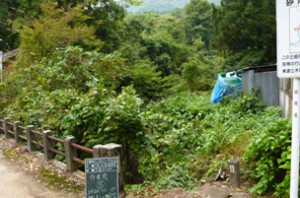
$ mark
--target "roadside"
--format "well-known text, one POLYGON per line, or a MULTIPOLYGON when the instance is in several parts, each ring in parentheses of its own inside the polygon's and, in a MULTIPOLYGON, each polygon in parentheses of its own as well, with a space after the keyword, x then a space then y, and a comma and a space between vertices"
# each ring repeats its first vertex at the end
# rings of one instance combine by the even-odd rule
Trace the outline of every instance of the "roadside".
MULTIPOLYGON (((16 198, 20 197, 25 198, 54 198, 58 197, 71 198, 80 198, 84 197, 84 181, 65 171, 63 167, 59 168, 58 164, 53 162, 45 163, 42 155, 37 153, 30 153, 26 151, 25 147, 16 145, 13 140, 6 140, 0 135, 0 192, 1 198, 16 198)), ((238 189, 230 188, 226 183, 212 182, 206 182, 192 192, 188 192, 178 189, 172 189, 160 194, 149 196, 134 196, 129 194, 126 198, 141 198, 145 197, 158 198, 225 198, 229 197, 234 198, 247 198, 252 196, 238 189)))
POLYGON ((187 192, 180 189, 172 189, 160 194, 148 196, 138 196, 130 195, 126 198, 251 198, 251 196, 247 193, 240 189, 232 188, 231 188, 223 183, 215 182, 208 182, 198 187, 191 192, 187 192))
POLYGON ((29 153, 22 146, 18 146, 11 140, 6 140, 0 135, 0 192, 1 198, 56 198, 60 197, 69 198, 80 198, 84 197, 84 181, 77 178, 66 172, 52 163, 45 163, 42 156, 35 153, 29 153))
POLYGON ((29 175, 27 175, 16 166, 12 163, 6 161, 1 151, 0 153, 0 192, 1 198, 16 198, 20 197, 27 198, 32 198, 36 197, 43 198, 50 198, 61 197, 63 196, 59 193, 50 191, 50 190, 41 185, 40 180, 35 179, 29 175))

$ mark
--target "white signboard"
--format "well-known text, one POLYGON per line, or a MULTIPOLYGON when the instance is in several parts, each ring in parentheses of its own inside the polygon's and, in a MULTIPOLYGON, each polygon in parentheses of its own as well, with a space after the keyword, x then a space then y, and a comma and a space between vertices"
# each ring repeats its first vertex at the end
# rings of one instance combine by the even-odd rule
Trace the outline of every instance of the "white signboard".
POLYGON ((279 78, 296 78, 300 77, 300 0, 276 0, 277 18, 277 73, 279 78))

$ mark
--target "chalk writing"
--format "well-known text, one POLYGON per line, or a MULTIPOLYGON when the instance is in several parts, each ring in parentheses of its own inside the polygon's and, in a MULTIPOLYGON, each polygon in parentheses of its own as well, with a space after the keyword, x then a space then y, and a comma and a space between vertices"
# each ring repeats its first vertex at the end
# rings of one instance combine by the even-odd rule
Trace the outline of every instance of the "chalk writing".
POLYGON ((118 157, 108 157, 106 158, 98 158, 86 159, 86 164, 85 168, 86 172, 86 197, 89 198, 118 198, 119 196, 119 191, 118 193, 119 188, 118 179, 118 157))

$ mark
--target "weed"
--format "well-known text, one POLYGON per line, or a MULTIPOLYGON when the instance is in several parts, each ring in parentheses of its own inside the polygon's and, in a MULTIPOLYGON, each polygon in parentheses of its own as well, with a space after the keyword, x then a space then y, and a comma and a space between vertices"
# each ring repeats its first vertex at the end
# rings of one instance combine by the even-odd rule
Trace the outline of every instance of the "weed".
POLYGON ((66 178, 62 176, 61 176, 56 172, 47 168, 43 167, 42 166, 39 170, 39 175, 45 183, 57 190, 64 190, 72 192, 82 192, 84 189, 85 188, 81 185, 79 185, 74 182, 66 180, 66 178))

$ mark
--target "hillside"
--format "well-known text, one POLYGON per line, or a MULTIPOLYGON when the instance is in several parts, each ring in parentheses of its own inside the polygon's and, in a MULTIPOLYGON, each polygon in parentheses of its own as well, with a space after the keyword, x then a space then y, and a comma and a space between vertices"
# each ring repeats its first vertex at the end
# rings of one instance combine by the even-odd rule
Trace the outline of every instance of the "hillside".
MULTIPOLYGON (((161 13, 167 12, 174 9, 178 8, 182 8, 190 2, 190 0, 144 0, 144 3, 140 6, 129 6, 127 9, 128 12, 133 13, 154 12, 161 13)), ((209 1, 219 5, 220 1, 220 0, 209 0, 209 1)))
POLYGON ((222 0, 208 0, 211 2, 219 5, 221 1, 222 0))
MULTIPOLYGON (((122 146, 121 154, 126 190, 136 197, 158 197, 157 193, 173 189, 194 190, 201 181, 213 181, 220 169, 225 173, 230 159, 240 159, 242 187, 246 186, 254 197, 263 195, 281 198, 288 197, 290 180, 291 122, 281 118, 281 109, 273 107, 267 107, 254 95, 244 95, 238 94, 227 96, 218 104, 212 104, 210 95, 214 87, 218 74, 258 65, 273 65, 276 61, 276 5, 274 0, 255 1, 251 0, 240 0, 222 1, 221 5, 214 6, 206 0, 183 0, 145 0, 144 6, 157 12, 164 12, 179 6, 179 9, 164 13, 149 13, 127 14, 126 10, 115 0, 101 0, 100 5, 88 4, 92 1, 64 1, 60 0, 46 1, 39 0, 29 1, 19 1, 19 4, 12 4, 10 0, 1 0, 0 5, 0 37, 3 41, 0 45, 0 50, 6 52, 16 48, 20 49, 19 54, 10 62, 11 68, 3 67, 3 80, 0 86, 0 129, 20 143, 32 134, 35 138, 34 143, 42 152, 46 136, 35 132, 51 130, 51 150, 57 160, 65 161, 66 153, 72 149, 60 140, 70 136, 80 145, 90 148, 100 144, 116 143, 122 146), (22 126, 33 125, 35 129, 30 131, 22 126), (7 122, 3 118, 10 118, 11 122, 7 122)), ((73 160, 81 171, 85 169, 84 164, 81 160, 91 157, 93 153, 88 149, 89 153, 77 152, 78 160, 73 160)), ((135 0, 122 0, 128 2, 135 0)))
POLYGON ((144 3, 140 6, 132 6, 128 7, 127 11, 131 13, 153 12, 157 12, 161 13, 165 12, 178 8, 182 8, 187 4, 188 4, 190 0, 180 0, 176 1, 172 0, 163 0, 165 1, 157 0, 144 0, 144 3))

